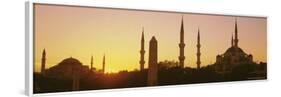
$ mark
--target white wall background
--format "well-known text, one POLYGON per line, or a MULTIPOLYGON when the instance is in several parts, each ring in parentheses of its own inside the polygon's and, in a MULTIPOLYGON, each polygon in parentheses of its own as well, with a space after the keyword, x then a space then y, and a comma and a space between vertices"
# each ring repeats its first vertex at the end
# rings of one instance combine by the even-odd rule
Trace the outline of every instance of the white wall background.
MULTIPOLYGON (((183 97, 253 97, 280 97, 281 85, 281 63, 280 59, 281 51, 281 29, 281 2, 278 0, 70 0, 48 0, 53 1, 77 2, 87 4, 97 3, 100 5, 120 7, 127 7, 151 9, 171 10, 192 12, 215 13, 221 13, 239 15, 255 15, 268 16, 268 81, 253 81, 239 82, 223 83, 201 84, 182 86, 177 86, 157 88, 111 90, 99 91, 92 93, 76 93, 69 95, 54 95, 54 97, 131 97, 147 97, 166 96, 170 97, 174 96, 183 97)), ((0 78, 0 97, 24 97, 24 44, 24 5, 25 0, 3 0, 0 4, 0 78)))

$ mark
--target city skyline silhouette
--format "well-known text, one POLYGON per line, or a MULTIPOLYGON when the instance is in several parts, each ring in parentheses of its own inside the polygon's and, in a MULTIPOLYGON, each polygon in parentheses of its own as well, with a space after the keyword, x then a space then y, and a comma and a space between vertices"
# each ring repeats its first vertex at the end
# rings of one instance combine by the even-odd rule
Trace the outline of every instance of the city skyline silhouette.
POLYGON ((110 9, 95 8, 52 5, 44 5, 36 4, 35 7, 34 33, 35 37, 35 50, 33 78, 33 83, 34 93, 43 93, 90 90, 139 87, 143 87, 173 85, 203 83, 235 81, 250 80, 260 80, 267 79, 266 28, 266 18, 254 17, 225 16, 200 14, 139 11, 130 10, 110 9))
POLYGON ((35 71, 39 72, 40 70, 42 49, 46 48, 48 53, 46 64, 46 69, 54 66, 62 60, 68 57, 74 57, 80 60, 82 64, 90 67, 91 57, 93 55, 94 62, 93 67, 101 70, 103 54, 106 54, 106 72, 116 72, 124 70, 128 70, 131 71, 139 68, 140 54, 139 54, 142 31, 142 27, 144 28, 145 48, 146 53, 144 59, 146 62, 144 66, 146 69, 148 66, 148 39, 154 35, 157 37, 159 47, 159 61, 169 60, 172 61, 178 61, 179 51, 178 47, 180 30, 181 19, 184 18, 184 30, 185 54, 184 66, 195 68, 197 67, 196 61, 196 49, 197 33, 198 27, 200 27, 201 43, 201 66, 206 66, 215 62, 216 55, 224 53, 230 44, 230 38, 234 31, 234 21, 236 17, 238 21, 240 45, 245 51, 253 54, 254 61, 262 62, 266 62, 266 18, 224 16, 208 15, 195 14, 177 13, 151 12, 147 11, 121 10, 96 8, 84 8, 64 6, 40 5, 41 4, 34 6, 36 7, 35 14, 36 18, 35 23, 35 71))

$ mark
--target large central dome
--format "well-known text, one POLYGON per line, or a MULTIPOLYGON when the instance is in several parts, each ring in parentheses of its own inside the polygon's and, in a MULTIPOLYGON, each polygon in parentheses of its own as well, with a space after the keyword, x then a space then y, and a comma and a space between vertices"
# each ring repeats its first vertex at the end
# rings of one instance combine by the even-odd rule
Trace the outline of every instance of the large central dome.
POLYGON ((82 65, 82 63, 78 60, 74 58, 70 57, 70 58, 65 59, 61 62, 57 65, 82 65))
POLYGON ((83 72, 87 72, 88 70, 87 66, 83 66, 81 62, 78 60, 74 58, 70 57, 71 58, 67 58, 63 60, 58 64, 54 66, 47 70, 47 75, 50 76, 60 78, 72 78, 74 73, 78 73, 80 76, 83 72))
POLYGON ((246 54, 241 48, 232 46, 233 47, 228 48, 224 54, 225 56, 228 55, 232 55, 239 54, 246 55, 246 54))

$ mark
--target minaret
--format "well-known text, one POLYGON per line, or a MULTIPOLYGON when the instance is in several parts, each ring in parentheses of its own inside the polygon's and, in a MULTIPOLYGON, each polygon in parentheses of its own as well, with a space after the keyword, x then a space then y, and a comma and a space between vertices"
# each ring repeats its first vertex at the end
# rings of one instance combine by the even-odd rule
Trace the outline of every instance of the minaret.
POLYGON ((200 58, 201 54, 200 50, 201 46, 200 41, 200 31, 198 27, 198 31, 197 42, 197 55, 196 53, 197 57, 197 63, 196 61, 197 65, 197 69, 200 69, 201 62, 200 58))
POLYGON ((185 58, 184 53, 184 49, 185 45, 184 40, 184 30, 183 17, 182 18, 181 24, 180 37, 179 50, 180 50, 179 53, 179 58, 178 56, 180 68, 181 66, 183 69, 184 65, 184 62, 185 58))
POLYGON ((158 81, 158 61, 157 63, 158 58, 156 57, 158 57, 157 53, 158 55, 157 51, 158 53, 157 47, 158 49, 157 45, 157 41, 155 37, 153 36, 151 40, 150 39, 149 48, 149 53, 148 68, 148 86, 153 86, 157 85, 158 81))
POLYGON ((102 68, 102 72, 105 73, 105 54, 103 57, 103 63, 102 68))
POLYGON ((238 40, 239 42, 238 37, 238 32, 237 23, 237 19, 235 19, 235 33, 234 46, 237 47, 238 47, 238 40))
POLYGON ((44 48, 42 55, 41 64, 41 74, 44 75, 45 74, 45 70, 46 58, 46 52, 44 48))
POLYGON ((91 56, 91 64, 90 62, 91 66, 90 69, 92 72, 93 68, 93 56, 91 56))
POLYGON ((235 46, 234 45, 234 41, 233 36, 232 34, 231 43, 231 47, 235 46))
POLYGON ((142 28, 142 32, 141 43, 140 58, 139 65, 140 63, 140 69, 141 71, 144 70, 144 63, 145 65, 144 56, 145 52, 144 47, 144 41, 145 43, 144 36, 144 28, 142 28))

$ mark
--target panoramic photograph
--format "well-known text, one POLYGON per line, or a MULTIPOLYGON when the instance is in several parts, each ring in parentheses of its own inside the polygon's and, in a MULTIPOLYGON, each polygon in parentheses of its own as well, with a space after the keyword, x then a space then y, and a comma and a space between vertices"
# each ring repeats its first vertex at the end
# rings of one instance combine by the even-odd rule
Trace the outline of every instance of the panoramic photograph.
POLYGON ((142 10, 106 8, 45 4, 35 3, 33 9, 34 10, 33 17, 34 48, 33 71, 33 94, 48 93, 82 91, 108 89, 129 88, 195 84, 206 83, 254 80, 267 80, 267 17, 262 17, 242 16, 177 12, 142 10))

